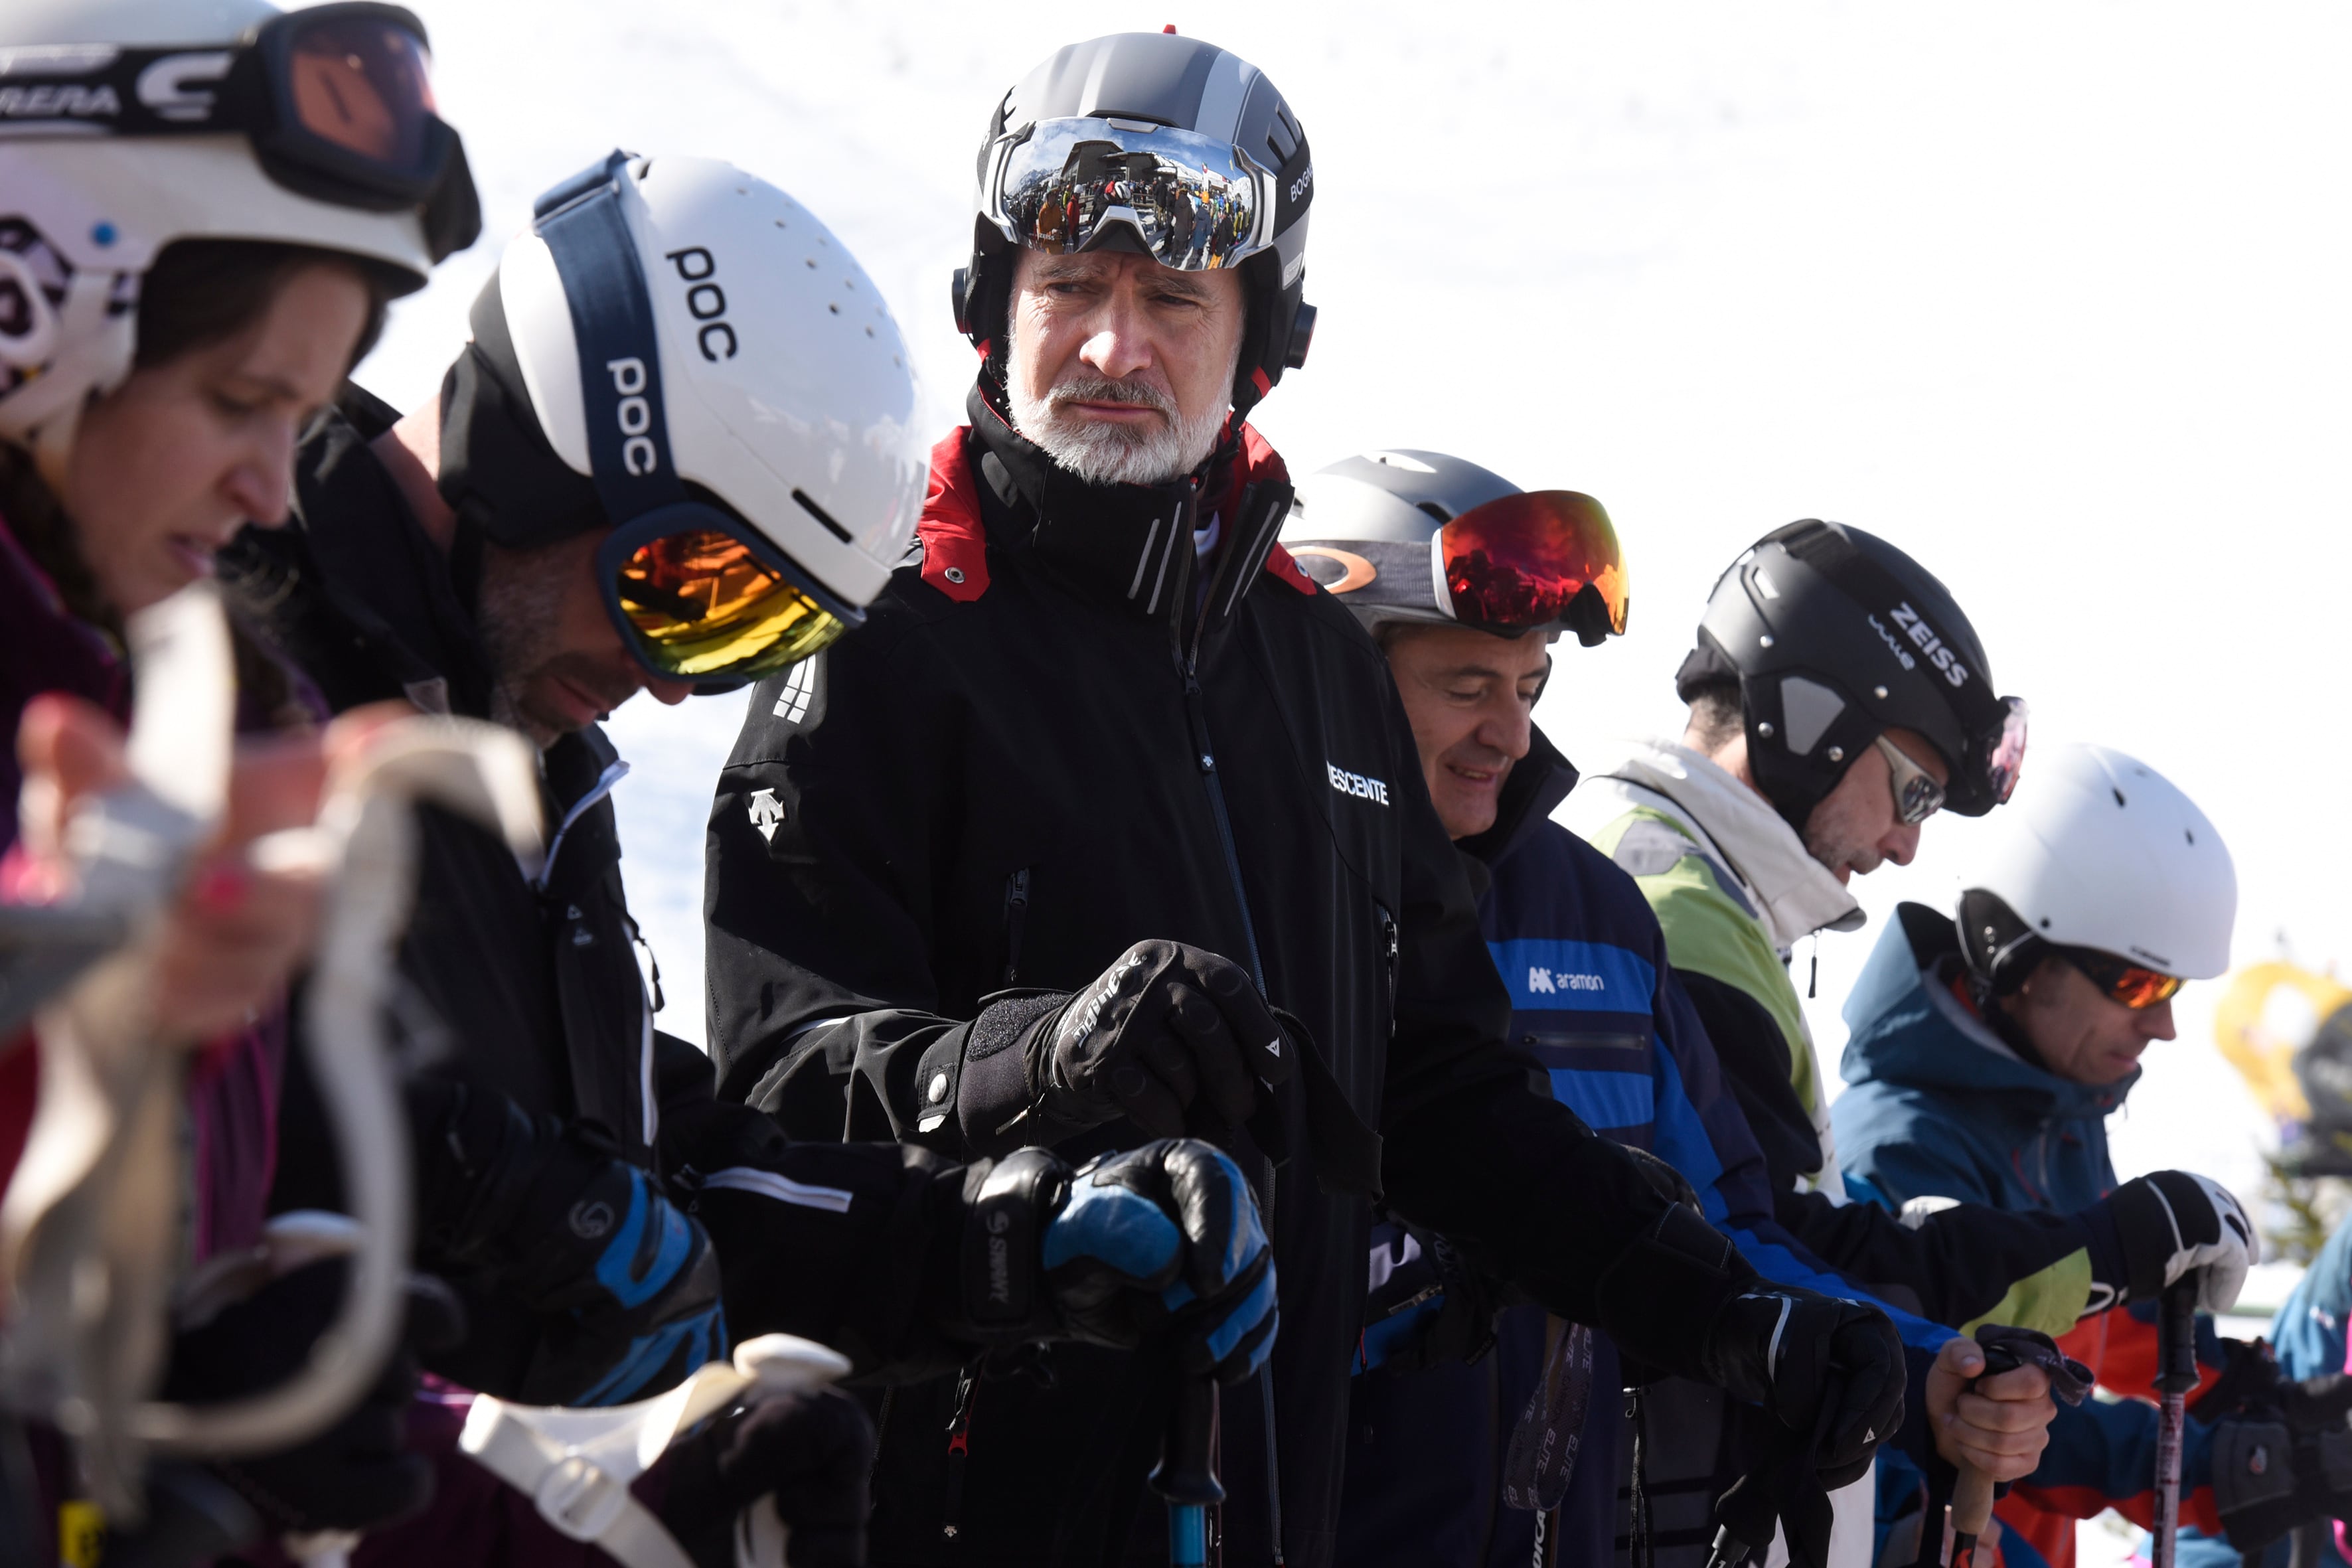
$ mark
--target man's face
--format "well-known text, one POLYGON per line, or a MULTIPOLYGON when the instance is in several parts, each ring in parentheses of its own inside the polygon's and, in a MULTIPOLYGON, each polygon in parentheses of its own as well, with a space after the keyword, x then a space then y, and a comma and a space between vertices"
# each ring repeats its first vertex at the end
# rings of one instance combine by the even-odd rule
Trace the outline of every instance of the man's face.
POLYGON ((1209 457, 1227 413, 1246 312, 1240 277, 1233 271, 1188 272, 1163 267, 1150 257, 1112 251, 1055 257, 1024 247, 1018 252, 1008 326, 1008 394, 1014 426, 1066 469, 1091 483, 1160 484, 1190 472, 1209 457))
POLYGON ((540 749, 597 721, 643 689, 667 705, 682 701, 694 689, 688 683, 655 680, 633 658, 605 609, 593 563, 604 533, 593 531, 529 551, 511 551, 493 544, 485 546, 478 620, 495 680, 491 717, 526 734, 540 749))
MULTIPOLYGON (((1854 875, 1866 875, 1889 859, 1899 866, 1909 864, 1916 855, 1922 826, 1898 822, 1889 762, 1875 745, 1864 748, 1834 789, 1814 806, 1808 817, 1803 836, 1808 852, 1843 885, 1854 875)), ((1916 731, 1891 728, 1885 737, 1940 784, 1948 782, 1949 769, 1939 752, 1916 731)))
POLYGON ((2052 1072, 2071 1082, 2096 1086, 2116 1083, 2129 1076, 2149 1042, 2176 1038, 2170 1000, 2142 1009, 2128 1008, 2108 997, 2077 968, 2055 956, 2043 960, 2018 994, 2002 1003, 2020 1024, 2052 1072))
POLYGON ((1486 831, 1495 825, 1500 791, 1512 765, 1528 753, 1531 743, 1532 709, 1549 665, 1549 637, 1537 631, 1508 640, 1465 626, 1413 627, 1390 645, 1388 656, 1415 739, 1430 795, 1450 837, 1457 840, 1486 831))

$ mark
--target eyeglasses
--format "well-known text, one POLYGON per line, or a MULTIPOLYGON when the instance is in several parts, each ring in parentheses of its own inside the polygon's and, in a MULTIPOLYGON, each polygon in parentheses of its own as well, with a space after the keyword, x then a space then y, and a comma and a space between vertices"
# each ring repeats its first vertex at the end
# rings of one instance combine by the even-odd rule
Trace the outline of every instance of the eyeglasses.
POLYGON ((2182 988, 2185 981, 2095 949, 2061 946, 2053 949, 2065 962, 2085 976, 2108 998, 2131 1010, 2143 1010, 2168 1001, 2182 988))
POLYGON ((1889 766, 1889 780, 1898 822, 1906 826, 1917 826, 1940 810, 1946 803, 1946 787, 1882 733, 1873 742, 1889 766))
POLYGON ((991 216, 1025 246, 1052 254, 1084 252, 1110 238, 1111 226, 1122 226, 1161 266, 1194 271, 1231 268, 1270 245, 1276 202, 1273 178, 1226 142, 1173 127, 1119 119, 1086 117, 1041 121, 1018 140, 1001 143, 983 176, 991 216))
POLYGON ((0 76, 70 106, 59 121, 11 122, 9 133, 151 136, 244 134, 272 182, 310 198, 375 212, 417 208, 434 260, 471 244, 480 230, 478 200, 458 135, 436 113, 425 28, 411 11, 371 0, 342 0, 278 15, 260 26, 243 47, 220 49, 51 47, 0 50, 0 76))
POLYGON ((661 679, 718 689, 761 678, 824 648, 861 618, 799 580, 800 575, 767 540, 717 509, 692 502, 652 512, 613 532, 598 549, 598 573, 609 612, 642 667, 661 679))
POLYGON ((1576 491, 1549 490, 1506 495, 1475 506, 1447 521, 1432 540, 1433 568, 1454 618, 1468 624, 1507 628, 1560 626, 1576 631, 1586 647, 1625 630, 1629 607, 1629 584, 1621 550, 1610 520, 1598 500, 1576 491))

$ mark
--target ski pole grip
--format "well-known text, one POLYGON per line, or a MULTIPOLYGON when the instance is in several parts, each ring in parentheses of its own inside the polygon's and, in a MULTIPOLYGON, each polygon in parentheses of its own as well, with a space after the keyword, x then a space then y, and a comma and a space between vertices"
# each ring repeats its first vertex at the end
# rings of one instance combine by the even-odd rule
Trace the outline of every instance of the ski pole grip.
POLYGON ((1955 1533, 1979 1538, 1988 1528, 1993 1502, 1994 1482, 1989 1474, 1972 1466, 1961 1466, 1958 1470, 1957 1481, 1950 1500, 1950 1528, 1955 1533))
POLYGON ((2163 1289, 2158 1305, 2159 1369, 2152 1387, 2162 1394, 2187 1394, 2201 1380, 2196 1358, 2194 1320, 2201 1271, 2193 1271, 2163 1289))
POLYGON ((1223 1501, 1225 1493, 1215 1473, 1214 1441, 1218 1410, 1218 1388, 1212 1378, 1187 1378, 1181 1380, 1165 1436, 1160 1462, 1149 1478, 1155 1492, 1171 1505, 1210 1506, 1223 1501))

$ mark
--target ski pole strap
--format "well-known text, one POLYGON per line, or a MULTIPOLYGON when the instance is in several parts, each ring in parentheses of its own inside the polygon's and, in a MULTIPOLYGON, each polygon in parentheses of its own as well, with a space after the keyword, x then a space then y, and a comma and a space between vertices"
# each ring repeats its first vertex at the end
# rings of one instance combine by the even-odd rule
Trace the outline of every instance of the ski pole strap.
POLYGON ((2049 1335, 2036 1331, 2002 1325, 1979 1324, 1973 1336, 1986 1357, 1986 1366, 1979 1380, 2027 1365, 2038 1367, 2050 1376, 2052 1394, 2071 1406, 2079 1406, 2092 1390, 2095 1376, 2086 1365, 2068 1356, 2049 1335))
POLYGON ((1514 1427, 1507 1445, 1502 1485, 1502 1498, 1506 1507, 1544 1514, 1560 1504, 1573 1473, 1591 1391, 1593 1340, 1591 1329, 1553 1317, 1547 1320, 1548 1352, 1542 1374, 1514 1427))

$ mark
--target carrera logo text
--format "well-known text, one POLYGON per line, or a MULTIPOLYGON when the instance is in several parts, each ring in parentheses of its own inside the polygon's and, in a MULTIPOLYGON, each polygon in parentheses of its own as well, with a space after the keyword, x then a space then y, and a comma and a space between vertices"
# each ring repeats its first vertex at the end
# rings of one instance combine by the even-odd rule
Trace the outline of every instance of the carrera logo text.
POLYGON ((1597 973, 1556 971, 1532 965, 1528 971, 1528 988, 1530 993, 1550 994, 1565 992, 1606 992, 1606 978, 1597 973))
POLYGON ((711 362, 735 357, 739 345, 733 328, 723 320, 727 308, 725 294, 715 279, 716 260, 706 247, 693 247, 666 254, 680 279, 690 285, 684 297, 688 310, 700 323, 696 341, 705 360, 711 362), (718 344, 723 344, 724 353, 717 352, 718 344))
POLYGON ((1968 678, 1968 671, 1956 655, 1937 635, 1921 616, 1906 602, 1898 605, 1891 614, 1895 624, 1935 667, 1951 686, 1961 687, 1968 678))
POLYGON ((641 359, 633 356, 607 363, 615 392, 621 395, 615 408, 615 417, 624 438, 622 450, 625 468, 629 474, 640 476, 653 473, 659 465, 659 451, 648 434, 652 419, 650 404, 645 394, 648 382, 647 369, 641 359))
POLYGON ((113 87, 102 83, 93 87, 77 82, 27 87, 0 87, 0 119, 38 119, 109 117, 120 115, 121 105, 113 87))
POLYGON ((1337 792, 1371 801, 1385 806, 1391 805, 1386 782, 1339 768, 1327 760, 1327 771, 1330 786, 1337 792))

